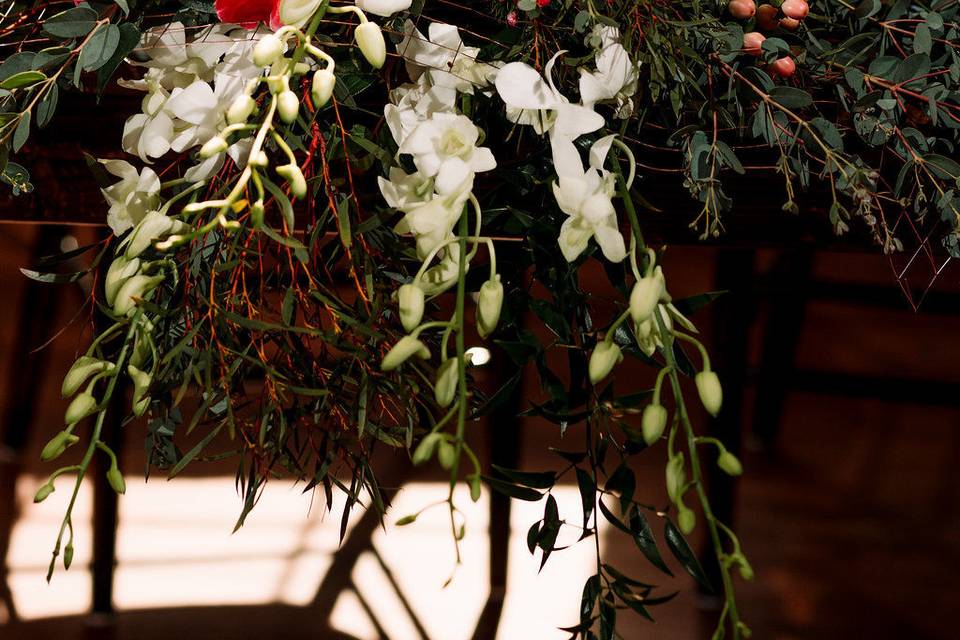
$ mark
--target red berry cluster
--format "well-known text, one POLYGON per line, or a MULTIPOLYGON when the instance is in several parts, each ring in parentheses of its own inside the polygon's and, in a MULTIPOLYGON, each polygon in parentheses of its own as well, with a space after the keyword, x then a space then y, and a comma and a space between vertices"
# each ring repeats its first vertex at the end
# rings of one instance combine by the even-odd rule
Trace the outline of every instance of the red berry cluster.
MULTIPOLYGON (((809 6, 807 0, 783 0, 779 7, 765 3, 757 7, 754 0, 729 0, 728 10, 733 17, 743 20, 756 19, 756 26, 762 31, 772 31, 778 28, 793 31, 799 27, 800 23, 809 13, 809 6)), ((761 46, 766 37, 761 31, 751 31, 744 34, 743 48, 745 52, 758 57, 761 53, 761 46)), ((795 61, 789 56, 784 56, 771 64, 770 69, 775 74, 785 78, 792 76, 796 70, 795 61)))

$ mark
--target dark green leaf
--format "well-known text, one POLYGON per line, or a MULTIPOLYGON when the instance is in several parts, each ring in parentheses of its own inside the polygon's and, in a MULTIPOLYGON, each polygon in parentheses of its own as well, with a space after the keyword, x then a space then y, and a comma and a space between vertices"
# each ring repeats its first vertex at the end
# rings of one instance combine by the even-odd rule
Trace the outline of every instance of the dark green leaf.
POLYGON ((522 500, 534 502, 538 501, 543 497, 542 494, 532 489, 512 484, 503 480, 487 476, 483 476, 484 479, 492 489, 510 497, 522 500))
POLYGON ((73 7, 46 19, 43 23, 43 30, 50 35, 62 38, 75 38, 85 36, 93 29, 98 18, 98 14, 88 7, 73 7))
POLYGON ((683 535, 669 518, 665 518, 665 528, 664 533, 668 547, 674 556, 691 576, 704 588, 712 593, 714 591, 696 557, 683 535))

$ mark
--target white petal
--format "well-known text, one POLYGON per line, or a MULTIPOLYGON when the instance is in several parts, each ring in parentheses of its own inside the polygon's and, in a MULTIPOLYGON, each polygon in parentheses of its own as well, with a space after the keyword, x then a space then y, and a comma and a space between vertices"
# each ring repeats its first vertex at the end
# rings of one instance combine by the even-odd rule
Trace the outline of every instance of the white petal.
POLYGON ((591 108, 579 105, 565 103, 556 105, 558 117, 553 129, 555 134, 574 139, 580 136, 600 129, 605 123, 604 118, 591 108))
POLYGON ((366 12, 385 17, 401 11, 407 10, 411 5, 411 0, 356 0, 356 6, 366 12))
POLYGON ((508 106, 524 109, 542 109, 552 107, 555 102, 555 96, 538 72, 530 66, 520 62, 514 62, 506 65, 499 70, 495 84, 497 90, 502 99, 508 106))
POLYGON ((596 240, 606 258, 612 262, 620 262, 626 257, 626 249, 624 239, 622 235, 616 227, 600 226, 594 230, 596 240))
POLYGON ((465 182, 472 179, 473 172, 470 165, 456 157, 445 159, 441 164, 436 175, 435 187, 438 194, 444 195, 456 193, 462 189, 465 182))
POLYGON ((571 177, 578 178, 584 176, 584 171, 581 158, 575 145, 571 139, 552 134, 550 139, 554 166, 557 175, 561 177, 571 177))
POLYGON ((603 166, 616 134, 610 134, 599 139, 591 146, 589 154, 589 166, 594 169, 601 170, 603 166))
POLYGON ((190 124, 199 125, 209 118, 211 112, 217 108, 218 103, 212 88, 205 82, 197 81, 185 89, 175 90, 167 102, 166 107, 172 114, 190 124))

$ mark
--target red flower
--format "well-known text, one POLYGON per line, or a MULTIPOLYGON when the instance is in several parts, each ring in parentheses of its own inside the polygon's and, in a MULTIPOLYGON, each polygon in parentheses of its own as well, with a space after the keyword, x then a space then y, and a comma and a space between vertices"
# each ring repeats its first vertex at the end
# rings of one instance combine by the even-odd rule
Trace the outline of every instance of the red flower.
POLYGON ((541 8, 545 7, 550 4, 550 0, 536 0, 536 2, 537 6, 541 8))
POLYGON ((254 28, 261 22, 268 24, 274 30, 280 27, 279 10, 279 0, 215 0, 215 10, 221 22, 239 24, 247 28, 254 28))

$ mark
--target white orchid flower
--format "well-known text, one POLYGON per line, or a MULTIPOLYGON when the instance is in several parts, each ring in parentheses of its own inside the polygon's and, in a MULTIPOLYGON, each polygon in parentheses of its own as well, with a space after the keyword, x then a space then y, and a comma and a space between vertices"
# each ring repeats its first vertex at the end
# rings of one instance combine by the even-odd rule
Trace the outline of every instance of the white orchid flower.
POLYGON ((419 259, 425 259, 439 246, 452 236, 452 231, 463 212, 464 207, 472 188, 472 174, 469 181, 462 184, 460 189, 455 192, 444 195, 434 195, 431 199, 420 202, 414 202, 400 208, 407 214, 394 229, 399 233, 411 233, 415 236, 417 253, 419 259))
POLYGON ((398 52, 405 60, 408 73, 415 80, 424 75, 428 77, 431 85, 449 88, 464 93, 472 94, 475 87, 487 87, 498 70, 493 65, 478 61, 479 48, 465 46, 456 26, 435 22, 430 24, 428 31, 429 38, 424 37, 411 20, 406 20, 404 27, 404 38, 398 46, 398 52))
POLYGON ((356 0, 356 6, 363 11, 372 14, 387 17, 395 13, 409 9, 413 0, 356 0))
POLYGON ((599 30, 601 45, 596 57, 596 72, 591 72, 581 67, 579 85, 582 103, 586 106, 592 106, 599 102, 615 100, 618 106, 617 117, 624 118, 629 116, 632 110, 632 96, 636 93, 639 74, 638 69, 619 40, 619 30, 614 27, 602 26, 599 30))
POLYGON ((473 174, 494 169, 497 163, 489 148, 476 146, 481 132, 467 116, 444 113, 435 113, 427 120, 419 124, 401 144, 398 153, 412 155, 414 163, 424 177, 435 177, 435 188, 440 195, 457 192, 473 174))
POLYGON ((142 113, 133 115, 125 122, 122 138, 122 146, 125 151, 138 156, 145 162, 163 155, 170 150, 170 141, 173 136, 174 124, 172 118, 165 108, 170 94, 157 82, 151 81, 148 91, 142 102, 142 113))
POLYGON ((161 183, 156 173, 147 166, 140 172, 131 164, 123 160, 100 159, 99 161, 109 173, 120 178, 120 181, 100 191, 109 205, 107 223, 116 235, 120 235, 141 221, 149 212, 158 208, 161 183))
POLYGON ((428 86, 426 76, 422 76, 416 84, 405 84, 390 92, 391 104, 387 104, 384 108, 385 119, 396 143, 401 145, 413 130, 421 123, 436 113, 455 113, 456 90, 446 87, 428 86))
POLYGON ((625 241, 619 230, 612 198, 615 192, 615 176, 602 167, 611 146, 614 136, 609 134, 592 144, 589 155, 589 168, 584 170, 579 153, 572 141, 555 137, 551 139, 555 166, 559 180, 553 184, 554 195, 561 210, 569 216, 560 227, 559 244, 565 258, 572 262, 585 250, 591 237, 595 238, 605 257, 612 262, 620 262, 626 257, 625 241))
POLYGON ((604 119, 590 107, 571 103, 555 86, 552 74, 556 59, 565 52, 560 50, 545 65, 543 77, 533 68, 522 62, 507 63, 497 72, 495 84, 498 93, 508 108, 508 117, 511 122, 533 125, 539 134, 549 130, 552 135, 572 140, 584 134, 599 130, 604 124, 604 119))
POLYGON ((434 194, 433 179, 425 177, 418 172, 408 174, 398 167, 391 167, 388 180, 378 175, 378 183, 384 199, 390 207, 401 209, 409 209, 416 205, 422 204, 430 200, 434 194))
POLYGON ((188 85, 197 79, 208 81, 213 79, 217 63, 234 44, 233 33, 242 34, 242 38, 249 38, 249 33, 233 24, 216 24, 197 32, 190 42, 186 41, 186 29, 182 23, 174 22, 162 27, 157 27, 146 32, 143 36, 141 50, 149 56, 149 60, 137 64, 161 70, 161 83, 168 90, 188 85))

